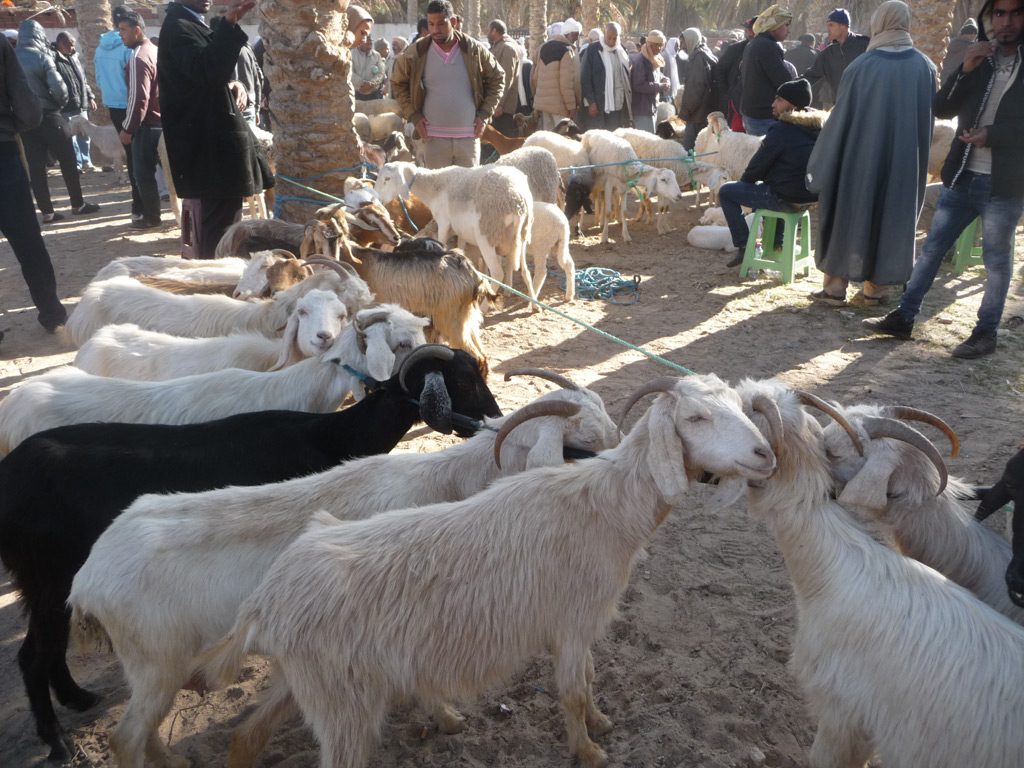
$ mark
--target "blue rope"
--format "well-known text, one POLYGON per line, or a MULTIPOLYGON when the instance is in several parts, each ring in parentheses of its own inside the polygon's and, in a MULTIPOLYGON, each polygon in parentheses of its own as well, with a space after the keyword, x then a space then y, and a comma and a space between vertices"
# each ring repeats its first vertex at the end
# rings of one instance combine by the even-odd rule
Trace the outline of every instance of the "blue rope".
MULTIPOLYGON (((623 279, 620 273, 610 268, 590 267, 577 271, 575 275, 576 297, 590 300, 602 299, 614 304, 623 305, 631 305, 640 301, 640 276, 636 275, 631 279, 623 279)), ((548 274, 550 278, 558 280, 560 287, 564 292, 566 285, 565 273, 559 268, 548 267, 548 274)))
POLYGON ((608 163, 568 166, 558 168, 558 171, 572 171, 590 168, 610 167, 628 165, 635 163, 646 164, 657 162, 685 162, 692 164, 697 157, 703 157, 718 154, 718 152, 707 152, 699 154, 693 154, 691 151, 686 154, 678 157, 654 158, 640 158, 608 163))

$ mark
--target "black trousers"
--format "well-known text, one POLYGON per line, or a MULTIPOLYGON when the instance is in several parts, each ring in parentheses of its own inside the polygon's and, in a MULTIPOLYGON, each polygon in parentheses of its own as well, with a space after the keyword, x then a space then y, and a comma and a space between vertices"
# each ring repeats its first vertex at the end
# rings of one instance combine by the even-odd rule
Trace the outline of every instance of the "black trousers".
POLYGON ((16 142, 0 142, 0 231, 7 240, 18 261, 33 302, 39 311, 39 322, 49 329, 65 322, 67 314, 57 295, 55 277, 49 254, 46 249, 34 209, 30 187, 16 142))
POLYGON ((37 127, 21 134, 29 169, 32 189, 39 209, 43 214, 50 214, 54 211, 47 180, 47 152, 51 153, 59 164, 73 210, 80 207, 84 204, 69 120, 58 112, 45 112, 41 124, 37 127))
POLYGON ((241 218, 242 197, 218 197, 214 198, 183 198, 182 221, 182 233, 183 257, 191 259, 211 259, 215 257, 216 246, 227 229, 241 218))
POLYGON ((156 169, 158 162, 158 145, 161 135, 161 127, 142 124, 133 135, 129 153, 133 159, 136 186, 141 199, 143 220, 147 223, 154 224, 160 221, 161 202, 156 182, 156 169))
MULTIPOLYGON (((131 211, 133 216, 143 215, 143 208, 142 199, 135 179, 133 158, 130 146, 125 146, 126 162, 126 166, 128 171, 132 194, 132 204, 131 211)), ((116 108, 108 108, 112 123, 115 129, 120 133, 126 119, 127 115, 126 109, 116 108)))

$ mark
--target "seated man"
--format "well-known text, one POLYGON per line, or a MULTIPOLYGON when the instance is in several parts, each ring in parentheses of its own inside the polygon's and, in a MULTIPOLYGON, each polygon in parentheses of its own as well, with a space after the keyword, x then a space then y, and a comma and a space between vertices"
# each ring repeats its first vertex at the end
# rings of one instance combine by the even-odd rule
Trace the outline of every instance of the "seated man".
MULTIPOLYGON (((733 267, 741 265, 749 232, 741 206, 787 212, 794 210, 793 204, 812 203, 818 198, 806 189, 805 182, 807 164, 825 117, 825 112, 807 109, 812 99, 811 86, 807 80, 799 79, 784 83, 778 87, 771 111, 778 122, 770 127, 761 146, 750 161, 740 181, 724 184, 719 191, 720 203, 731 232, 732 243, 741 250, 726 266, 733 267)), ((783 233, 782 226, 777 226, 775 247, 780 247, 783 233)))

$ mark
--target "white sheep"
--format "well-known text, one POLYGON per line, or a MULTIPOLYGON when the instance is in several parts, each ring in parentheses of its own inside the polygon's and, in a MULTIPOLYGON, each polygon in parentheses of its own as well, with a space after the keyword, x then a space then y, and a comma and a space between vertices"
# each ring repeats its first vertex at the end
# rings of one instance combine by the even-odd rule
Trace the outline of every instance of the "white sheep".
POLYGON ((230 368, 258 371, 278 370, 299 360, 326 352, 348 323, 348 310, 332 291, 312 290, 298 300, 281 339, 272 339, 260 334, 240 333, 224 337, 188 338, 142 329, 133 324, 108 325, 102 328, 81 347, 74 360, 75 367, 94 375, 134 380, 159 381, 230 368))
MULTIPOLYGON (((535 300, 536 296, 526 259, 526 247, 529 241, 533 215, 533 199, 526 176, 516 168, 485 166, 471 168, 455 167, 433 170, 418 168, 411 163, 398 162, 385 164, 377 178, 376 191, 384 202, 408 197, 414 185, 417 197, 431 210, 438 227, 438 240, 444 244, 452 232, 462 241, 479 247, 491 276, 510 284, 515 271, 520 271, 528 295, 535 300)), ((530 302, 531 312, 537 306, 530 302)))
MULTIPOLYGON (((583 147, 581 142, 555 133, 551 131, 537 131, 526 137, 523 147, 538 147, 546 149, 554 156, 558 169, 566 169, 570 167, 586 167, 591 163, 588 153, 583 147)), ((566 185, 571 171, 561 170, 563 181, 566 185)))
POLYGON ((358 312, 354 321, 325 352, 278 371, 258 372, 234 368, 157 382, 116 379, 91 375, 75 368, 60 369, 31 379, 17 386, 0 404, 0 455, 5 455, 31 434, 57 426, 94 421, 160 424, 186 424, 212 420, 239 413, 263 410, 293 410, 325 413, 335 410, 350 391, 357 400, 363 397, 359 373, 367 373, 376 380, 389 379, 394 364, 401 361, 413 347, 426 342, 422 330, 430 321, 412 315, 396 305, 383 305, 358 312), (347 364, 355 373, 344 369, 347 364))
POLYGON ((374 115, 369 115, 355 112, 352 121, 353 127, 363 142, 379 143, 385 140, 394 132, 402 132, 405 126, 405 121, 400 115, 393 112, 385 112, 374 115))
POLYGON ((67 332, 72 342, 78 347, 103 325, 115 323, 134 323, 144 328, 178 335, 198 337, 223 336, 239 331, 251 331, 274 337, 282 334, 297 299, 312 289, 332 289, 352 312, 369 304, 372 297, 364 281, 353 275, 342 276, 333 272, 319 272, 268 300, 260 302, 246 302, 220 295, 177 295, 146 286, 129 277, 116 277, 88 286, 67 322, 67 332))
POLYGON ((626 213, 628 198, 629 184, 635 182, 642 172, 643 164, 638 161, 636 153, 626 140, 606 130, 594 129, 586 131, 580 143, 594 165, 595 195, 604 194, 604 206, 598 205, 598 215, 603 217, 601 241, 608 242, 608 227, 614 199, 619 199, 619 219, 621 223, 623 242, 630 242, 626 213))
POLYGON ((69 118, 70 127, 74 135, 90 139, 92 150, 98 150, 101 164, 108 164, 113 167, 117 174, 117 183, 121 184, 126 183, 128 178, 126 162, 126 148, 121 142, 117 129, 112 125, 98 125, 91 122, 83 115, 79 114, 69 118))
POLYGON ((698 158, 725 170, 732 179, 741 178, 749 162, 759 148, 764 137, 755 137, 745 133, 733 132, 729 127, 724 115, 720 112, 713 112, 708 115, 708 125, 700 131, 695 141, 695 153, 698 158))
POLYGON ((723 211, 721 207, 709 207, 704 212, 699 220, 699 224, 706 225, 728 226, 723 211))
POLYGON ((319 511, 305 533, 277 558, 258 589, 243 603, 231 635, 204 655, 206 679, 223 683, 236 677, 246 650, 272 655, 282 671, 265 707, 280 710, 290 691, 321 745, 321 766, 365 767, 386 712, 396 700, 412 697, 458 723, 459 717, 445 702, 479 693, 494 686, 540 652, 551 651, 572 754, 587 768, 605 765, 608 757, 589 735, 606 732, 612 723, 596 706, 591 686, 594 670, 590 647, 610 624, 634 562, 674 504, 683 501, 690 479, 705 470, 721 476, 763 479, 776 463, 766 442, 740 410, 735 393, 713 376, 655 381, 637 393, 664 392, 617 447, 574 465, 536 469, 498 482, 465 501, 387 512, 364 521, 342 523, 319 511))
MULTIPOLYGON (((117 518, 96 542, 74 581, 69 601, 79 642, 102 643, 104 635, 118 655, 133 692, 124 714, 109 741, 119 765, 136 764, 178 689, 186 684, 195 655, 228 632, 242 600, 256 589, 275 557, 302 532, 316 509, 325 509, 340 520, 360 520, 386 510, 466 499, 498 478, 541 466, 563 464, 563 445, 594 452, 616 446, 620 437, 597 395, 556 376, 567 388, 546 395, 509 416, 487 422, 487 427, 469 440, 441 452, 382 455, 350 461, 326 472, 264 486, 232 487, 202 493, 142 496, 117 518), (495 427, 503 437, 501 468, 494 461, 495 427)), ((263 710, 246 724, 247 738, 233 740, 241 744, 256 738, 251 725, 268 713, 263 710)), ((233 753, 228 763, 238 765, 238 756, 233 753)), ((272 729, 261 729, 268 739, 272 729)), ((458 720, 447 724, 454 731, 458 720)))
POLYGON ((952 142, 956 136, 957 121, 950 119, 935 119, 934 124, 928 162, 928 174, 935 179, 940 179, 942 168, 949 153, 952 142))
POLYGON ((563 212, 554 204, 543 202, 534 202, 533 209, 534 214, 530 241, 526 252, 533 257, 533 283, 538 296, 546 279, 548 258, 553 257, 557 265, 562 268, 566 280, 565 301, 573 301, 575 294, 575 265, 569 250, 571 235, 568 220, 563 212))
POLYGON ((638 158, 647 165, 671 170, 675 173, 679 187, 688 186, 690 182, 689 177, 693 163, 687 160, 687 153, 680 143, 670 139, 665 139, 647 131, 631 128, 620 128, 614 131, 615 135, 626 140, 633 148, 638 158))
POLYGON ((719 191, 722 185, 732 180, 728 172, 718 166, 697 161, 694 165, 691 184, 696 196, 695 207, 700 208, 700 190, 705 187, 709 190, 707 203, 719 205, 719 191))
POLYGON ((714 225, 696 225, 690 229, 687 235, 687 242, 697 248, 712 250, 722 250, 728 252, 734 252, 739 249, 733 244, 731 233, 728 226, 714 225))
POLYGON ((560 180, 555 159, 551 152, 541 147, 528 147, 524 146, 498 158, 494 165, 516 168, 527 176, 534 202, 558 204, 560 196, 560 180))
POLYGON ((803 414, 793 394, 775 382, 741 382, 737 389, 748 404, 758 395, 777 402, 779 430, 767 427, 778 450, 778 471, 761 486, 748 488, 748 508, 753 516, 766 522, 781 550, 796 596, 797 623, 789 668, 800 684, 819 726, 807 761, 812 768, 861 767, 876 753, 891 768, 963 768, 1007 768, 1018 765, 1024 750, 1024 729, 1019 728, 1019 716, 1024 707, 1024 629, 930 568, 898 554, 878 541, 831 497, 833 480, 818 424, 803 414))
POLYGON ((1024 624, 1024 610, 1012 602, 1006 588, 1005 574, 1013 553, 1009 541, 975 520, 965 501, 973 495, 965 484, 949 477, 947 486, 935 494, 947 474, 940 455, 927 438, 898 419, 921 420, 939 427, 953 440, 954 456, 958 444, 950 428, 931 414, 904 407, 861 405, 840 409, 844 416, 860 432, 864 447, 864 456, 853 449, 848 436, 831 424, 824 430, 825 445, 834 477, 841 492, 837 500, 846 508, 863 511, 881 524, 899 553, 930 566, 1018 624, 1024 624))
POLYGON ((669 169, 661 169, 646 165, 643 165, 639 176, 634 183, 640 196, 640 211, 635 221, 654 220, 658 234, 666 234, 671 231, 666 217, 673 204, 681 200, 682 193, 673 171, 669 169))
POLYGON ((355 109, 356 113, 372 116, 388 113, 401 113, 401 105, 397 100, 390 98, 377 99, 355 102, 355 109))

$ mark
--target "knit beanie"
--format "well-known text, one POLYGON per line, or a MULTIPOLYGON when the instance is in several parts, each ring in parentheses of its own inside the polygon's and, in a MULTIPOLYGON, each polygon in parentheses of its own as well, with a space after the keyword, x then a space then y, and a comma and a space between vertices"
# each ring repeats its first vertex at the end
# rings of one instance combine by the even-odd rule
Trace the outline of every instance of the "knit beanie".
POLYGON ((808 107, 812 100, 812 89, 808 80, 801 78, 799 79, 786 82, 779 86, 777 90, 777 96, 782 98, 794 105, 798 109, 804 109, 808 107))
POLYGON ((851 24, 851 19, 848 11, 843 8, 835 8, 827 15, 827 21, 838 23, 849 27, 851 24))

